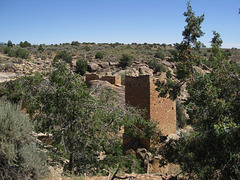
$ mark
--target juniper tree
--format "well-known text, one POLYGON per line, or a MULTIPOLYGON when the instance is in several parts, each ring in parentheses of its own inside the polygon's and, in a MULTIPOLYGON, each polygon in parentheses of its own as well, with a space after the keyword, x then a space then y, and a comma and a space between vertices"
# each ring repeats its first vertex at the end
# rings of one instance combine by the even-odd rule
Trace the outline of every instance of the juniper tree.
MULTIPOLYGON (((240 145, 239 147, 240 140, 239 136, 240 124, 239 120, 240 96, 240 88, 239 67, 237 64, 228 62, 223 52, 220 48, 222 41, 219 34, 214 31, 213 33, 211 53, 209 60, 205 60, 211 69, 211 72, 205 74, 201 74, 196 72, 190 72, 191 78, 188 79, 187 88, 189 96, 185 103, 189 117, 187 123, 193 127, 193 132, 186 135, 182 135, 179 140, 170 140, 161 150, 161 154, 170 162, 179 163, 183 171, 183 172, 198 179, 237 179, 240 174, 240 145)), ((195 58, 191 58, 190 61, 183 61, 183 66, 186 62, 193 66, 195 58)), ((180 55, 179 59, 183 57, 180 55)))

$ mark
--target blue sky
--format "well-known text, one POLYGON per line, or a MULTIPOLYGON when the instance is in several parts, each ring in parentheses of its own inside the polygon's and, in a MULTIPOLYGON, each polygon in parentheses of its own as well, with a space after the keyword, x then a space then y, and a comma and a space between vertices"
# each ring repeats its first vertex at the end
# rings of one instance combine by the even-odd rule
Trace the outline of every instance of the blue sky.
MULTIPOLYGON (((0 0, 0 42, 6 42, 10 40, 14 43, 18 43, 26 40, 33 44, 51 44, 75 41, 84 42, 109 43, 119 42, 124 43, 130 43, 134 42, 139 43, 162 43, 173 44, 182 40, 182 32, 186 23, 182 12, 186 11, 186 4, 187 0, 0 0)), ((240 0, 192 0, 191 4, 196 15, 200 15, 205 14, 205 19, 202 25, 202 29, 206 34, 200 39, 204 44, 208 45, 212 37, 212 30, 219 32, 223 40, 223 47, 235 47, 240 48, 240 14, 237 13, 240 6, 240 0)))

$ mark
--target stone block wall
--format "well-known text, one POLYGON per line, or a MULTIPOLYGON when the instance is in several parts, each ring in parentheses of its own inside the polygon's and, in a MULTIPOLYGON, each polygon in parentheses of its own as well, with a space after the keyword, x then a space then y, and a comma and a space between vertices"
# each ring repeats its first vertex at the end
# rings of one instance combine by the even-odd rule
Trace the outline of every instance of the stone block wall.
POLYGON ((87 83, 92 80, 100 80, 107 81, 112 84, 117 85, 121 85, 121 76, 100 76, 96 74, 85 74, 86 80, 87 83))
POLYGON ((86 82, 88 82, 92 80, 99 80, 99 76, 95 74, 85 74, 86 80, 86 82))
MULTIPOLYGON (((164 98, 159 97, 159 93, 156 89, 156 85, 153 82, 152 76, 147 75, 136 77, 126 76, 125 81, 125 100, 126 104, 142 109, 146 111, 146 115, 145 120, 150 118, 158 122, 158 127, 161 131, 164 136, 169 134, 176 133, 176 106, 175 102, 170 99, 164 98)), ((150 140, 144 139, 146 140, 140 140, 140 143, 144 145, 145 149, 150 147, 150 140)), ((123 143, 126 144, 131 142, 131 138, 124 136, 123 143)))
POLYGON ((104 80, 110 82, 111 84, 120 85, 121 85, 121 76, 103 76, 99 79, 102 80, 104 80))

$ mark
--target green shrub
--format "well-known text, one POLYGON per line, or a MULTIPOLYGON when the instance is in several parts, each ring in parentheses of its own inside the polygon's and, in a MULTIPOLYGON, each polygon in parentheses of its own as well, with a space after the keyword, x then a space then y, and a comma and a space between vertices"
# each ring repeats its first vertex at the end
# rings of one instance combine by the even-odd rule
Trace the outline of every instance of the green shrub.
POLYGON ((103 54, 101 52, 97 52, 95 56, 96 59, 103 59, 103 54))
POLYGON ((16 106, 6 102, 0 101, 0 127, 1 131, 0 136, 0 171, 1 179, 38 179, 46 173, 46 161, 45 161, 42 153, 38 152, 34 143, 34 140, 32 136, 33 127, 26 115, 23 115, 20 108, 16 106))
POLYGON ((80 75, 84 75, 87 69, 87 61, 83 60, 84 59, 79 59, 76 63, 76 73, 79 73, 80 75))
POLYGON ((9 40, 7 44, 8 47, 13 47, 13 44, 11 40, 9 40))
POLYGON ((162 64, 159 63, 157 59, 152 59, 154 60, 150 60, 148 64, 150 68, 152 68, 154 71, 154 73, 161 72, 166 72, 166 67, 162 64))
POLYGON ((157 58, 164 59, 165 57, 164 53, 160 50, 158 50, 155 55, 154 57, 157 58))
POLYGON ((38 47, 38 51, 39 51, 43 52, 44 50, 43 46, 42 45, 41 43, 38 47))
POLYGON ((21 40, 20 45, 20 47, 24 48, 27 47, 31 47, 31 43, 30 43, 27 41, 22 42, 21 40))
POLYGON ((18 48, 15 53, 16 53, 16 56, 14 57, 19 57, 25 59, 27 59, 29 57, 29 53, 23 49, 19 48, 18 48))
POLYGON ((122 54, 122 57, 120 59, 119 65, 124 68, 128 66, 131 66, 132 62, 132 61, 134 58, 134 57, 128 54, 122 54))
POLYGON ((172 78, 172 74, 170 70, 169 69, 166 73, 166 77, 168 78, 172 78))
POLYGON ((11 48, 7 47, 3 47, 3 52, 4 54, 8 54, 8 52, 9 52, 11 48))
POLYGON ((14 50, 12 49, 10 49, 7 54, 8 54, 9 57, 16 57, 16 54, 14 50))
POLYGON ((187 118, 184 112, 185 109, 183 104, 181 102, 177 101, 176 102, 176 106, 177 122, 177 127, 180 128, 184 128, 187 124, 187 118))
POLYGON ((86 51, 90 51, 90 47, 88 46, 84 46, 84 48, 86 51))
POLYGON ((72 56, 64 50, 65 51, 61 51, 57 52, 56 56, 55 56, 53 61, 55 62, 61 60, 65 61, 65 62, 70 64, 71 66, 72 62, 72 56))
POLYGON ((80 45, 81 44, 77 41, 73 41, 72 40, 71 45, 76 46, 80 45))

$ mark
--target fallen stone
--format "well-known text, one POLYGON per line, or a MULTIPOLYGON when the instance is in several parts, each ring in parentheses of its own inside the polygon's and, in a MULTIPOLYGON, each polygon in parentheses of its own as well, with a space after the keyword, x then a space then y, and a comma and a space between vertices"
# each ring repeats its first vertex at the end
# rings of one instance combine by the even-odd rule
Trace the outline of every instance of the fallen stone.
POLYGON ((95 63, 88 63, 88 71, 93 72, 97 71, 99 69, 99 65, 95 63))

